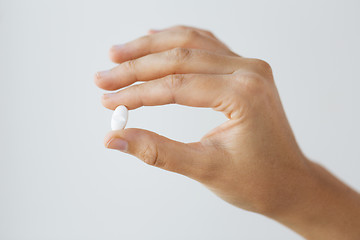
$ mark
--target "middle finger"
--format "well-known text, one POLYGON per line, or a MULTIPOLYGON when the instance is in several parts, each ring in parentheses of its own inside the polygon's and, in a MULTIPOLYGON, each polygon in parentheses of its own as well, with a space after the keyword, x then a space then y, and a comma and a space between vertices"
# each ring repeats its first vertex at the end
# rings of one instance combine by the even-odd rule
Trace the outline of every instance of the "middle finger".
POLYGON ((95 81, 98 86, 106 90, 115 90, 130 85, 135 82, 140 81, 148 81, 166 76, 172 74, 200 73, 205 74, 230 74, 239 69, 239 65, 244 63, 246 60, 242 58, 218 54, 204 50, 180 48, 175 48, 171 50, 152 54, 136 59, 125 62, 110 70, 96 73, 95 81))

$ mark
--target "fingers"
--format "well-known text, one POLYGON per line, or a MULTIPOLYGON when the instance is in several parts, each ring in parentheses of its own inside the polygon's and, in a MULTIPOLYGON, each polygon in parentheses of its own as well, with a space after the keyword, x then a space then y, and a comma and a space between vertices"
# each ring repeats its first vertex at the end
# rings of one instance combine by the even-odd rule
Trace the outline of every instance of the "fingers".
POLYGON ((108 148, 119 150, 135 156, 142 160, 146 163, 166 170, 175 172, 197 179, 206 174, 206 166, 208 165, 209 157, 205 147, 200 143, 191 143, 187 144, 168 139, 169 138, 164 137, 152 132, 140 129, 130 129, 132 128, 110 132, 105 138, 105 146, 108 148))
MULTIPOLYGON (((213 39, 219 44, 218 48, 223 50, 223 52, 219 52, 219 53, 223 53, 230 56, 235 56, 240 57, 239 55, 233 52, 221 41, 211 32, 210 31, 194 27, 179 25, 177 26, 171 27, 164 30, 184 30, 182 31, 191 30, 196 31, 203 35, 213 39)), ((156 33, 156 31, 149 31, 149 35, 150 34, 156 33)), ((158 29, 157 32, 160 32, 158 29)))
POLYGON ((181 25, 176 25, 178 26, 174 26, 160 30, 155 30, 153 29, 149 30, 149 34, 153 34, 159 32, 169 30, 193 30, 197 31, 202 34, 206 36, 211 37, 216 39, 215 35, 211 32, 207 30, 202 29, 194 27, 181 25))
POLYGON ((103 97, 102 102, 104 106, 110 109, 114 109, 120 105, 124 105, 129 109, 135 109, 144 106, 151 106, 169 104, 174 103, 188 106, 199 107, 219 108, 223 103, 224 96, 230 93, 230 85, 227 80, 223 75, 205 74, 175 74, 173 75, 169 75, 163 78, 131 86, 116 93, 105 94, 103 97))
POLYGON ((137 81, 146 81, 160 78, 173 73, 193 73, 216 74, 230 74, 237 70, 242 63, 246 61, 241 58, 216 54, 208 51, 182 48, 176 48, 171 50, 148 55, 134 60, 127 61, 108 71, 99 72, 96 76, 95 81, 98 86, 107 90, 115 90, 132 84, 137 81))
POLYGON ((144 36, 130 42, 120 45, 114 45, 110 50, 110 59, 116 63, 119 63, 144 56, 149 54, 163 51, 179 47, 185 48, 202 49, 233 56, 237 55, 232 52, 222 43, 214 37, 209 37, 208 34, 201 34, 198 30, 187 28, 176 28, 178 29, 173 29, 158 31, 152 34, 144 36))

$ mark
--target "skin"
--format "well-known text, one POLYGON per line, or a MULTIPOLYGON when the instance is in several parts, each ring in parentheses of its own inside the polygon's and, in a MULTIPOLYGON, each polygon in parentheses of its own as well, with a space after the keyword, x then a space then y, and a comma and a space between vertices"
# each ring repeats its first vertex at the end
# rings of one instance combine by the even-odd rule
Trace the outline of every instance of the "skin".
POLYGON ((130 128, 111 132, 105 137, 105 147, 112 149, 116 149, 135 156, 150 165, 182 174, 200 182, 224 200, 240 208, 262 214, 283 224, 308 239, 344 239, 360 239, 360 195, 335 177, 321 166, 308 159, 299 148, 284 112, 269 64, 262 60, 241 57, 232 51, 209 31, 185 26, 177 26, 161 30, 150 30, 148 35, 122 45, 113 46, 110 51, 110 59, 119 65, 110 70, 99 72, 95 75, 95 83, 102 89, 119 91, 102 96, 102 103, 106 108, 113 109, 120 105, 124 105, 130 110, 145 106, 176 104, 197 107, 207 107, 223 113, 229 120, 207 133, 199 142, 183 143, 175 141, 146 130, 130 128), (137 81, 144 82, 137 85, 131 85, 137 81))

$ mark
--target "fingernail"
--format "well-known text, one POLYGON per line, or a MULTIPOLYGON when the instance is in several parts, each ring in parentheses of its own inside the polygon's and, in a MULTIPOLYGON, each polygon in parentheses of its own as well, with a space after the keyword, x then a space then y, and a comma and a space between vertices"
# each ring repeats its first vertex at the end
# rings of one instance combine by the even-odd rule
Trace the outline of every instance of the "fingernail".
POLYGON ((112 48, 112 49, 117 50, 115 49, 120 49, 124 47, 124 44, 115 44, 117 45, 113 45, 112 48))
POLYGON ((124 152, 126 152, 128 148, 128 144, 125 140, 118 138, 115 138, 111 139, 108 143, 106 147, 110 149, 114 149, 124 152))
POLYGON ((148 31, 149 33, 150 34, 156 33, 162 31, 160 30, 155 29, 151 29, 148 31))
POLYGON ((103 71, 101 71, 96 73, 96 76, 98 80, 103 80, 110 77, 111 71, 107 70, 103 71))
POLYGON ((116 94, 116 92, 112 92, 114 93, 109 93, 103 94, 103 99, 107 99, 112 97, 112 96, 116 94))

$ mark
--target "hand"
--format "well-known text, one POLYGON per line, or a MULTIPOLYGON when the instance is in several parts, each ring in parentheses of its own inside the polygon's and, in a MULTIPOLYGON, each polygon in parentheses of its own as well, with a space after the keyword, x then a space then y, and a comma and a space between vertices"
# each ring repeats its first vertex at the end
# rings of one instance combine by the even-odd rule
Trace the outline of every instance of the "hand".
POLYGON ((130 110, 145 106, 160 105, 174 103, 197 107, 210 107, 225 114, 230 119, 203 137, 200 142, 187 144, 176 142, 150 132, 138 129, 128 129, 110 132, 105 141, 106 145, 111 148, 115 139, 123 139, 129 144, 125 151, 138 157, 149 164, 186 175, 203 183, 225 200, 239 207, 258 212, 268 210, 271 200, 279 197, 273 186, 280 185, 288 175, 299 174, 306 167, 306 162, 298 147, 285 117, 273 79, 270 66, 262 60, 242 58, 234 54, 211 34, 189 28, 177 27, 149 35, 128 43, 120 47, 112 47, 111 58, 120 65, 108 71, 98 73, 96 79, 97 86, 107 90, 115 90, 129 85, 137 81, 146 81, 142 84, 131 86, 118 92, 104 95, 102 100, 105 107, 113 110, 119 105, 126 105, 130 110))
POLYGON ((152 31, 148 35, 120 46, 114 46, 110 51, 111 59, 120 65, 110 70, 97 73, 95 79, 96 85, 107 90, 114 90, 130 86, 115 93, 105 94, 102 99, 103 106, 113 110, 119 105, 124 105, 130 110, 145 106, 165 105, 173 103, 196 107, 208 107, 223 113, 229 120, 206 134, 198 143, 181 143, 142 129, 128 129, 110 132, 105 139, 106 147, 120 150, 138 157, 148 164, 185 175, 202 183, 224 200, 238 207, 266 215, 279 221, 305 236, 316 237, 323 236, 306 223, 307 219, 315 213, 309 206, 316 203, 310 195, 316 193, 320 196, 328 194, 322 187, 323 182, 331 182, 339 180, 328 180, 317 165, 308 160, 300 150, 287 120, 277 91, 269 64, 262 60, 241 57, 233 52, 208 31, 188 27, 178 26, 159 31, 152 31), (145 81, 138 85, 128 86, 138 81, 145 81))

